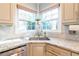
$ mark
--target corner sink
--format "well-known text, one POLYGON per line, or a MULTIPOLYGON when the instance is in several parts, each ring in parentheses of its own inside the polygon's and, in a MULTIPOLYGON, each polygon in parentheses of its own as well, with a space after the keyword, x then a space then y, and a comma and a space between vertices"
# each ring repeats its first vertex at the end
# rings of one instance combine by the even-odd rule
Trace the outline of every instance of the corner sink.
POLYGON ((32 37, 28 40, 51 40, 47 37, 32 37))

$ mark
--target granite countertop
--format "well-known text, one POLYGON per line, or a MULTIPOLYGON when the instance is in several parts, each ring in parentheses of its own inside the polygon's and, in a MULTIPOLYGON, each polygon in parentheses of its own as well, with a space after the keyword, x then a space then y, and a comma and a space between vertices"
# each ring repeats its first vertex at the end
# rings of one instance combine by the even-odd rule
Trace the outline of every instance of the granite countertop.
MULTIPOLYGON (((53 38, 48 38, 51 40, 20 40, 20 39, 12 41, 12 40, 8 41, 8 42, 9 43, 5 42, 0 43, 0 52, 8 50, 13 48, 19 46, 29 43, 34 42, 39 42, 48 43, 53 45, 57 45, 57 46, 65 48, 77 53, 79 53, 79 41, 72 41, 63 39, 53 38)), ((28 39, 29 39, 29 38, 28 37, 28 39)))
POLYGON ((13 48, 21 46, 27 44, 25 42, 20 39, 13 39, 15 40, 11 40, 1 41, 0 44, 0 52, 3 52, 7 50, 13 49, 13 48))

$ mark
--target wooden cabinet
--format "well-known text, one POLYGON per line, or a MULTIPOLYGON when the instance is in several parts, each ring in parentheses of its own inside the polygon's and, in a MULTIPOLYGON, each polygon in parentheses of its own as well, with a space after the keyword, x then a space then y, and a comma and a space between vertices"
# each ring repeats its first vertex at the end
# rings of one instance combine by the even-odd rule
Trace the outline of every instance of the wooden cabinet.
POLYGON ((14 16, 15 18, 16 8, 16 4, 12 3, 14 4, 6 3, 0 3, 0 24, 12 24, 13 23, 13 19, 15 19, 14 16))
POLYGON ((69 22, 73 21, 74 17, 73 18, 74 14, 74 4, 72 4, 66 3, 68 4, 63 4, 64 13, 63 11, 64 15, 64 21, 67 22, 68 21, 69 22))
POLYGON ((62 3, 64 4, 60 4, 62 15, 61 14, 63 21, 63 23, 67 23, 74 24, 78 23, 79 19, 79 4, 77 3, 62 3))
POLYGON ((72 56, 79 56, 79 54, 75 53, 72 52, 72 56))
POLYGON ((27 51, 26 53, 27 49, 26 51, 27 47, 25 44, 25 46, 15 49, 14 50, 14 54, 12 55, 21 56, 27 56, 27 51))
POLYGON ((10 19, 11 13, 10 15, 11 11, 11 4, 4 3, 6 4, 1 3, 0 6, 0 21, 9 21, 10 19))
POLYGON ((28 51, 29 49, 28 55, 31 56, 44 56, 45 54, 45 43, 29 43, 28 46, 28 51))
MULTIPOLYGON (((50 44, 47 44, 46 47, 46 51, 48 52, 53 56, 70 56, 71 54, 71 52, 61 48, 50 44)), ((48 54, 47 53, 47 55, 48 55, 48 54)))
POLYGON ((46 43, 38 43, 32 42, 34 43, 28 43, 28 47, 27 48, 28 52, 28 56, 70 56, 71 54, 71 52, 67 50, 53 45, 46 43))

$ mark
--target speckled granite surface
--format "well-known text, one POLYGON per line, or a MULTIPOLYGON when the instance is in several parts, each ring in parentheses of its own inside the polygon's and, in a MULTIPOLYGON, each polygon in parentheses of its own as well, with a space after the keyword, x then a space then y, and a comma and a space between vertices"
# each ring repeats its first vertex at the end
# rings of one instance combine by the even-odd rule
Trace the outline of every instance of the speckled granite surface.
POLYGON ((14 40, 1 41, 0 44, 0 52, 2 52, 16 47, 26 44, 25 42, 20 39, 16 39, 14 40))
POLYGON ((20 39, 12 41, 11 40, 7 42, 0 43, 0 52, 11 49, 18 46, 32 42, 41 42, 50 43, 50 44, 59 46, 70 50, 75 52, 79 53, 79 41, 73 41, 61 39, 54 38, 50 38, 50 40, 18 40, 20 39))

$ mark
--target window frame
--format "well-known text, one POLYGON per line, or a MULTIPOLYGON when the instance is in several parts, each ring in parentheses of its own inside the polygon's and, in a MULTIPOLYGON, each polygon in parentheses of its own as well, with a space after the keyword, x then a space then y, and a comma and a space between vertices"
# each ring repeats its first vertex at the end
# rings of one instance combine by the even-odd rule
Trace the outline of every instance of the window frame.
MULTIPOLYGON (((59 13, 59 22, 58 20, 59 24, 58 22, 59 26, 58 24, 58 30, 53 31, 55 30, 44 30, 42 31, 49 32, 61 32, 61 18, 60 20, 61 15, 60 17, 60 12, 59 13)), ((36 30, 25 30, 28 32, 29 31, 30 32, 34 32, 36 30)), ((60 7, 56 7, 59 8, 59 12, 60 11, 60 7)), ((42 11, 40 14, 41 15, 43 13, 42 11)), ((44 12, 49 11, 47 10, 45 11, 44 12)), ((16 32, 16 29, 15 32, 17 33, 19 32, 16 32)), ((35 13, 34 13, 35 15, 37 14, 35 13)), ((21 32, 24 33, 26 32, 21 32)), ((33 13, 32 11, 31 13, 33 13)), ((50 10, 51 10, 51 9, 50 8, 50 10)), ((28 10, 28 12, 29 12, 29 11, 28 10)), ((40 17, 41 17, 41 16, 40 15, 40 17)), ((17 18, 17 17, 16 16, 16 18, 17 18)))
MULTIPOLYGON (((17 29, 17 26, 20 24, 17 22, 22 21, 27 21, 24 19, 20 19, 18 16, 19 12, 17 11, 20 9, 17 9, 16 12, 16 17, 17 15, 15 22, 15 33, 24 33, 30 31, 31 32, 32 31, 36 31, 34 30, 29 30, 27 29, 24 31, 22 31, 19 29, 17 29), (17 31, 19 30, 22 32, 17 31)), ((31 12, 23 10, 23 11, 34 14, 34 17, 36 13, 31 12)), ((22 10, 21 8, 20 10, 22 10)), ((27 25, 26 29, 27 27, 28 27, 27 25)))
MULTIPOLYGON (((53 32, 61 32, 61 24, 60 13, 60 7, 55 7, 58 8, 58 18, 58 22, 57 20, 58 26, 57 24, 58 28, 57 30, 51 30, 53 29, 49 30, 44 30, 42 31, 53 32)), ((47 12, 48 10, 48 12, 53 10, 54 9, 49 9, 40 13, 42 15, 42 14, 47 12)), ((54 20, 52 18, 50 21, 52 21, 54 20)), ((56 17, 56 19, 54 19, 55 21, 57 19, 56 17)), ((41 17, 42 17, 43 16, 41 16, 41 17)))

